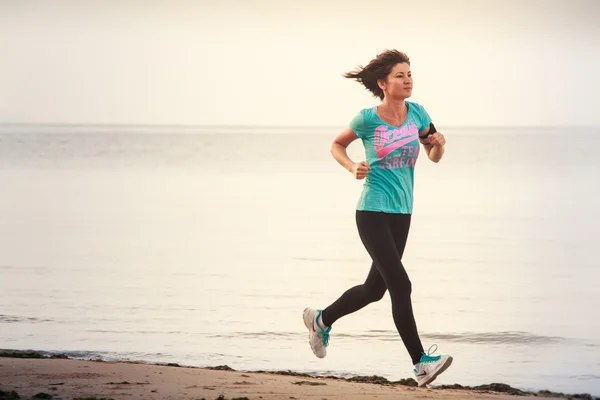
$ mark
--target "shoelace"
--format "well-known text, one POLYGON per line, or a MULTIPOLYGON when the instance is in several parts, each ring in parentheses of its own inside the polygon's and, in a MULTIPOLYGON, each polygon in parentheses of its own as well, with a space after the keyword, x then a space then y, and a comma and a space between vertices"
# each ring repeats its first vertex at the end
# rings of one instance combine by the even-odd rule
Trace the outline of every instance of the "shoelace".
POLYGON ((318 323, 316 324, 319 330, 317 333, 317 336, 320 337, 324 346, 328 346, 329 340, 329 333, 331 329, 329 326, 327 330, 324 330, 318 323))
POLYGON ((321 339, 324 346, 328 346, 329 340, 329 332, 327 331, 323 331, 320 327, 321 331, 318 334, 318 335, 321 339))
POLYGON ((434 344, 428 349, 427 354, 423 353, 420 360, 421 363, 432 362, 436 361, 440 359, 440 356, 432 356, 432 354, 436 352, 438 348, 439 347, 435 344, 434 344), (432 351, 430 350, 434 347, 436 348, 432 351))
POLYGON ((315 324, 318 327, 319 331, 317 332, 317 336, 320 337, 324 346, 328 346, 329 340, 329 333, 331 329, 331 325, 327 330, 325 330, 319 325, 318 320, 319 316, 321 315, 321 311, 319 311, 317 316, 317 320, 315 324))

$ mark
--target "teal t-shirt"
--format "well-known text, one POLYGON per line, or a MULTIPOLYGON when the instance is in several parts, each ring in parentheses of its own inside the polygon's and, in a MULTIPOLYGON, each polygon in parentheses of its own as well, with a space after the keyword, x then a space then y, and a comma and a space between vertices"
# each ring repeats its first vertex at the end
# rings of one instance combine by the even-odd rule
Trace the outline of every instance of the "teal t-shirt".
POLYGON ((414 170, 420 150, 420 144, 418 140, 418 134, 430 124, 431 118, 423 107, 417 103, 405 101, 408 106, 408 114, 404 123, 398 127, 388 124, 379 118, 374 107, 361 110, 350 123, 350 127, 362 141, 365 148, 366 160, 372 168, 364 182, 363 189, 357 204, 357 210, 376 211, 390 213, 412 214, 413 206, 414 170))

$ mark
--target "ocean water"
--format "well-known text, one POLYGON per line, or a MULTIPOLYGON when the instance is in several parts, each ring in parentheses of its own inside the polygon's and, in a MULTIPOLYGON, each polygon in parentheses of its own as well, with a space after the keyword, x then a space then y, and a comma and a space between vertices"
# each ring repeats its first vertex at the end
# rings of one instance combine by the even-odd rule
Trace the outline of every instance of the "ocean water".
MULTIPOLYGON (((363 282, 371 263, 355 229, 354 208, 362 186, 329 155, 329 145, 336 129, 274 128, 33 127, 5 126, 0 131, 0 348, 65 352, 77 357, 172 362, 197 366, 227 365, 241 370, 282 370, 341 375, 379 375, 394 380, 412 376, 410 360, 393 324, 389 296, 337 322, 332 329, 328 356, 320 361, 310 351, 300 313, 305 306, 324 308, 349 287, 363 282)), ((425 349, 436 343, 440 352, 452 353, 456 361, 435 383, 473 385, 500 381, 525 390, 549 390, 600 395, 600 266, 598 260, 600 173, 600 129, 521 129, 446 130, 447 152, 441 164, 430 163, 423 152, 416 167, 415 212, 404 261, 413 285, 413 305, 425 349)), ((364 153, 359 142, 350 146, 350 155, 358 160, 364 153)))

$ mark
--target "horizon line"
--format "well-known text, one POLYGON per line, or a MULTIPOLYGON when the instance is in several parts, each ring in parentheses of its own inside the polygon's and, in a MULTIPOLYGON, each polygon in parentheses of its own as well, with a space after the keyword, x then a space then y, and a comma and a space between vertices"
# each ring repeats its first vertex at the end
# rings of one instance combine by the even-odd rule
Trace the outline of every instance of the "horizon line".
MULTIPOLYGON (((136 123, 37 123, 15 122, 0 122, 0 127, 48 127, 89 128, 114 128, 118 127, 129 128, 150 128, 165 129, 169 128, 186 129, 210 128, 229 129, 268 129, 272 130, 277 129, 343 129, 343 125, 270 125, 248 124, 244 125, 208 124, 158 124, 136 123)), ((579 126, 569 125, 444 125, 443 129, 466 129, 470 130, 479 129, 517 129, 521 128, 532 129, 545 129, 576 128, 583 129, 600 128, 600 126, 592 125, 583 125, 579 126)))

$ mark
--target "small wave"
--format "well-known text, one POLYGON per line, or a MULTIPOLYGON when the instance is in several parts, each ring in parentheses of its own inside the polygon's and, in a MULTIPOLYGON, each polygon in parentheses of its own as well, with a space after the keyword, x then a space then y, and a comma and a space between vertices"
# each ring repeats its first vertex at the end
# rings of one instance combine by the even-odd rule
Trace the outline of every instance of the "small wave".
POLYGON ((0 314, 0 323, 35 323, 54 322, 56 322, 52 320, 33 317, 16 316, 8 315, 4 315, 0 314))
MULTIPOLYGON (((432 340, 458 342, 473 344, 544 344, 555 343, 568 340, 567 338, 551 336, 544 336, 523 332, 465 332, 461 333, 425 333, 421 334, 422 338, 432 340)), ((209 335, 210 338, 261 339, 265 339, 278 338, 283 339, 288 338, 292 339, 304 334, 304 332, 281 332, 263 331, 261 332, 237 332, 209 335)), ((400 340, 397 331, 388 330, 370 330, 363 333, 335 333, 335 338, 357 340, 380 340, 384 341, 395 340, 400 340)))
MULTIPOLYGON (((536 335, 525 332, 490 332, 486 333, 476 332, 465 332, 461 333, 422 333, 420 336, 425 339, 443 341, 448 341, 475 344, 504 344, 508 343, 537 344, 554 343, 567 340, 566 338, 536 335)), ((355 339, 378 340, 395 340, 400 337, 396 331, 371 330, 361 334, 341 334, 336 336, 355 339)))
POLYGON ((144 335, 151 335, 155 334, 166 335, 166 334, 171 335, 171 334, 178 335, 189 335, 196 334, 193 332, 169 331, 140 330, 115 330, 93 329, 89 329, 85 331, 91 333, 114 334, 121 334, 144 335))
POLYGON ((309 257, 292 257, 292 260, 300 261, 321 262, 355 262, 358 260, 352 259, 345 259, 329 258, 309 257))
POLYGON ((506 332, 488 332, 490 333, 471 332, 456 334, 449 333, 445 334, 444 333, 422 334, 421 336, 428 339, 469 343, 474 344, 533 344, 542 344, 555 343, 568 340, 566 338, 551 336, 545 336, 537 335, 525 332, 514 332, 508 331, 506 332))
POLYGON ((305 333, 293 332, 275 332, 263 331, 261 332, 238 332, 218 334, 211 335, 207 335, 208 338, 266 338, 295 338, 305 333))
POLYGON ((163 358, 167 359, 173 357, 169 355, 162 353, 134 352, 117 352, 95 351, 80 351, 72 350, 70 351, 39 351, 39 353, 45 356, 50 356, 60 354, 72 359, 87 360, 118 361, 132 361, 163 358))
POLYGON ((571 379, 588 380, 600 380, 600 375, 592 375, 589 374, 585 375, 572 376, 571 379))

